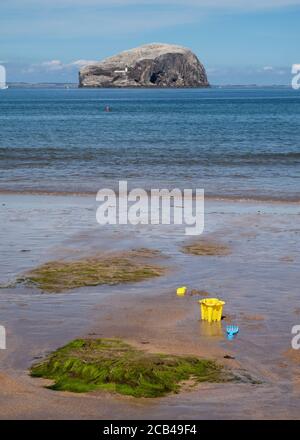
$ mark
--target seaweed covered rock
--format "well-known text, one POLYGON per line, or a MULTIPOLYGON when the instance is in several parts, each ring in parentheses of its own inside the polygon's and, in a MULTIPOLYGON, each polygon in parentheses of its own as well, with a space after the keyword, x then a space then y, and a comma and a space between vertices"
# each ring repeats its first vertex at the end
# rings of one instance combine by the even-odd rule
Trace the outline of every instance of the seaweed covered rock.
POLYGON ((42 361, 32 366, 30 371, 32 376, 45 378, 53 380, 53 384, 49 388, 62 391, 83 392, 98 390, 103 390, 136 397, 158 397, 173 392, 178 392, 183 381, 191 380, 196 384, 202 382, 221 382, 232 380, 232 376, 227 373, 213 361, 205 359, 201 359, 191 356, 179 356, 155 353, 148 353, 137 349, 121 340, 115 339, 101 338, 103 339, 77 339, 57 350, 42 361))

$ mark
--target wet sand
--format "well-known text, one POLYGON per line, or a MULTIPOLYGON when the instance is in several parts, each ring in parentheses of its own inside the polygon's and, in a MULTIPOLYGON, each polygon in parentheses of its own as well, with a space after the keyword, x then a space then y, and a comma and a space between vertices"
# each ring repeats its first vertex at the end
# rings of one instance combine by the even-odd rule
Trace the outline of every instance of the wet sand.
POLYGON ((299 251, 300 233, 299 224, 300 206, 296 204, 249 203, 218 201, 206 202, 205 237, 224 242, 231 247, 231 254, 220 257, 202 257, 183 254, 180 249, 187 239, 180 226, 129 226, 99 227, 95 221, 96 202, 90 197, 45 196, 2 194, 0 216, 2 225, 0 279, 2 284, 7 283, 22 272, 51 259, 69 256, 79 257, 99 252, 145 247, 158 249, 168 257, 163 263, 170 268, 166 276, 135 284, 84 288, 61 294, 44 294, 32 288, 22 286, 0 289, 0 324, 5 325, 7 332, 7 350, 0 350, 1 369, 0 376, 0 417, 13 419, 66 418, 130 418, 212 419, 245 418, 299 418, 300 408, 299 365, 286 353, 291 347, 291 327, 300 323, 297 311, 299 304, 299 251), (28 377, 28 367, 37 359, 74 338, 79 336, 104 337, 120 337, 146 350, 182 354, 192 354, 213 358, 243 374, 248 373, 261 383, 202 384, 198 387, 159 399, 138 399, 97 392, 84 395, 51 391, 44 388, 45 381, 28 377), (225 317, 220 326, 201 323, 197 296, 176 297, 175 288, 186 283, 190 288, 205 290, 226 300, 225 317), (240 334, 232 343, 226 340, 224 331, 227 321, 240 325, 240 334), (226 354, 236 359, 223 359, 226 354))

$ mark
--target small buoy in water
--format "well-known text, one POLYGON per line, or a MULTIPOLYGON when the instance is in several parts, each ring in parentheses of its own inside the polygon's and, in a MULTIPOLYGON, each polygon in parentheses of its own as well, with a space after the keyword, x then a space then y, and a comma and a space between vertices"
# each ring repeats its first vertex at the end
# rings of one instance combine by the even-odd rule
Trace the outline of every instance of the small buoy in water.
POLYGON ((104 109, 105 112, 111 112, 111 109, 109 105, 106 105, 104 109))

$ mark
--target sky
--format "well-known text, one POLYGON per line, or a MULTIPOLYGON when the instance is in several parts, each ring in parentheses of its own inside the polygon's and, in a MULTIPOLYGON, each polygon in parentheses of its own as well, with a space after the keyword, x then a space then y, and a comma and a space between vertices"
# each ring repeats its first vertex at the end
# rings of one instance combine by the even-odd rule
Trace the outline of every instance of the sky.
POLYGON ((300 64, 300 0, 7 0, 0 0, 0 63, 6 67, 8 82, 77 82, 79 68, 84 65, 139 45, 154 42, 159 42, 183 45, 191 49, 205 66, 210 84, 290 84, 292 76, 291 72, 292 64, 300 64))

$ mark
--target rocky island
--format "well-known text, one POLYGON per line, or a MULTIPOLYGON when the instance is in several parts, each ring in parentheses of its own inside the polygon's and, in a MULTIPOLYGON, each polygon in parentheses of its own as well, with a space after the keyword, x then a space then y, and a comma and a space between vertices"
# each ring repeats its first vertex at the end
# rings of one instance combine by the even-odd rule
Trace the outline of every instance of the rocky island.
POLYGON ((145 45, 125 51, 96 63, 83 67, 79 73, 79 87, 92 87, 109 88, 114 87, 118 88, 127 87, 173 88, 188 87, 192 88, 209 87, 209 85, 204 67, 194 53, 188 49, 180 46, 167 44, 154 43, 145 45))

